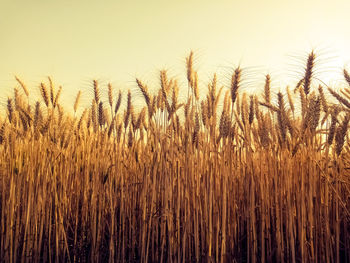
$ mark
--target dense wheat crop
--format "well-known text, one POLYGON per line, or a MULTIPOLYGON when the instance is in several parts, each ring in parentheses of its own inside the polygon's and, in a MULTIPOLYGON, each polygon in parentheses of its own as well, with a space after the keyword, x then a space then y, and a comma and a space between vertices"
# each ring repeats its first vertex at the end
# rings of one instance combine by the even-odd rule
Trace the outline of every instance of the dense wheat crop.
MULTIPOLYGON (((350 118, 350 87, 345 87, 339 91, 323 86, 315 85, 313 80, 315 57, 313 51, 308 57, 303 76, 296 87, 283 89, 275 95, 271 91, 269 74, 265 79, 265 85, 255 88, 256 94, 246 94, 240 91, 245 72, 239 66, 232 72, 231 85, 221 87, 215 74, 206 89, 199 87, 198 75, 193 66, 193 53, 187 59, 187 86, 182 87, 164 71, 160 72, 159 92, 153 92, 138 78, 135 83, 136 91, 116 91, 112 85, 101 86, 98 81, 93 81, 91 103, 84 109, 78 105, 82 94, 78 93, 72 111, 63 109, 60 103, 61 88, 55 88, 51 79, 38 85, 42 96, 36 100, 20 78, 13 97, 8 98, 6 112, 0 119, 0 259, 6 262, 122 262, 126 261, 159 262, 186 262, 190 261, 221 262, 350 262, 350 150, 347 130, 350 118), (142 103, 135 103, 135 97, 142 98, 142 103), (185 95, 181 99, 179 89, 185 95)), ((350 86, 349 74, 344 69, 344 78, 350 86)))

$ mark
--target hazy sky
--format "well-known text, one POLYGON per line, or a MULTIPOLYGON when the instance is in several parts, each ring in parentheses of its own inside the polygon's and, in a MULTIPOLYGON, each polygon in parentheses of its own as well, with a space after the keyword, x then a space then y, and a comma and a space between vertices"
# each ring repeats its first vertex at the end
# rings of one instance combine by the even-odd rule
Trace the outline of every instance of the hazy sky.
MULTIPOLYGON (((210 76, 208 72, 230 72, 228 68, 240 64, 250 70, 253 79, 263 79, 264 74, 269 73, 276 78, 283 76, 299 77, 296 72, 303 65, 294 58, 301 59, 313 48, 320 51, 325 58, 320 62, 330 68, 329 72, 336 75, 350 60, 350 22, 348 14, 350 7, 350 1, 315 1, 254 0, 236 1, 221 0, 213 1, 197 0, 157 1, 153 0, 135 1, 106 0, 102 1, 76 0, 0 0, 0 99, 6 98, 8 90, 16 85, 13 76, 17 75, 31 87, 35 88, 47 75, 51 75, 56 83, 64 86, 66 95, 75 95, 79 89, 88 90, 92 79, 97 78, 103 83, 112 82, 116 88, 126 89, 135 87, 134 78, 139 77, 152 84, 157 84, 157 70, 165 68, 174 76, 185 74, 185 58, 191 49, 195 51, 196 61, 196 68, 200 70, 200 76, 204 84, 210 76)), ((326 80, 331 75, 323 73, 322 77, 326 80)))

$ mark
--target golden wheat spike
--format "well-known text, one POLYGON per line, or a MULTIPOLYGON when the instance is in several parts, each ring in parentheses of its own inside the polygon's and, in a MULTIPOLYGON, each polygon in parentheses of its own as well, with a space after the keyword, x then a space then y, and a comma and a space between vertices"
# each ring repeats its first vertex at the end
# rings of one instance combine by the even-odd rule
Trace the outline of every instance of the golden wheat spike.
POLYGON ((29 96, 29 92, 28 89, 24 83, 24 82, 19 79, 19 77, 15 76, 16 81, 19 83, 27 97, 29 96))
POLYGON ((74 107, 74 113, 78 112, 77 111, 78 106, 80 101, 81 95, 81 91, 78 91, 75 101, 74 105, 73 109, 74 107))

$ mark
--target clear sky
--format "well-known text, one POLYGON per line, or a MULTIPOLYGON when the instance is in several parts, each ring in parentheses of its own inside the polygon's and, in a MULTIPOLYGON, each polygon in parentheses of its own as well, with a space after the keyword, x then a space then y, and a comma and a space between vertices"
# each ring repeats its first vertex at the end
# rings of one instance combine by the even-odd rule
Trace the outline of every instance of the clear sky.
POLYGON ((124 89, 135 88, 134 78, 139 77, 152 85, 158 85, 157 70, 167 68, 172 76, 185 75, 185 58, 191 49, 195 51, 196 61, 195 67, 200 70, 200 77, 205 84, 209 78, 209 72, 230 73, 229 68, 239 64, 247 69, 254 80, 263 80, 265 74, 270 72, 273 78, 297 77, 302 65, 301 61, 313 47, 323 55, 321 75, 326 81, 350 62, 350 20, 349 15, 350 1, 344 0, 310 1, 261 0, 227 1, 188 0, 158 1, 154 0, 132 1, 105 0, 101 1, 77 0, 0 0, 0 99, 7 98, 7 92, 15 86, 14 75, 18 75, 29 86, 34 88, 49 75, 53 77, 54 81, 64 87, 66 100, 74 96, 79 89, 84 91, 89 89, 91 80, 95 78, 100 79, 102 83, 112 82, 116 88, 124 89))

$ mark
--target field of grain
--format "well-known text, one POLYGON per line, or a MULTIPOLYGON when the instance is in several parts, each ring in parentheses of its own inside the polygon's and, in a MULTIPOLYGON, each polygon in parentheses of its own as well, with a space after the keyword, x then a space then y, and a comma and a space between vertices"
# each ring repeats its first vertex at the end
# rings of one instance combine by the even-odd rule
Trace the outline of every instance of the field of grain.
POLYGON ((7 99, 6 115, 0 116, 0 259, 5 262, 258 262, 350 262, 350 154, 348 129, 350 117, 350 77, 344 69, 344 81, 348 86, 338 90, 313 83, 315 55, 312 51, 305 62, 304 75, 295 87, 283 88, 277 93, 271 92, 271 77, 266 74, 265 85, 255 88, 255 94, 246 94, 240 90, 244 71, 238 66, 232 73, 230 86, 219 87, 215 73, 207 88, 199 87, 198 75, 193 66, 193 52, 187 58, 187 83, 183 88, 164 71, 160 71, 159 92, 153 92, 138 78, 135 83, 138 93, 114 89, 113 85, 102 86, 95 79, 91 84, 92 95, 89 106, 84 109, 78 104, 82 95, 78 93, 72 111, 63 109, 59 102, 61 87, 57 88, 50 78, 39 85, 41 96, 35 100, 30 89, 18 77, 13 97, 7 99), (135 95, 144 98, 142 105, 133 103, 135 95), (179 99, 179 89, 185 94, 185 100, 179 99), (105 89, 107 96, 101 96, 105 89))

